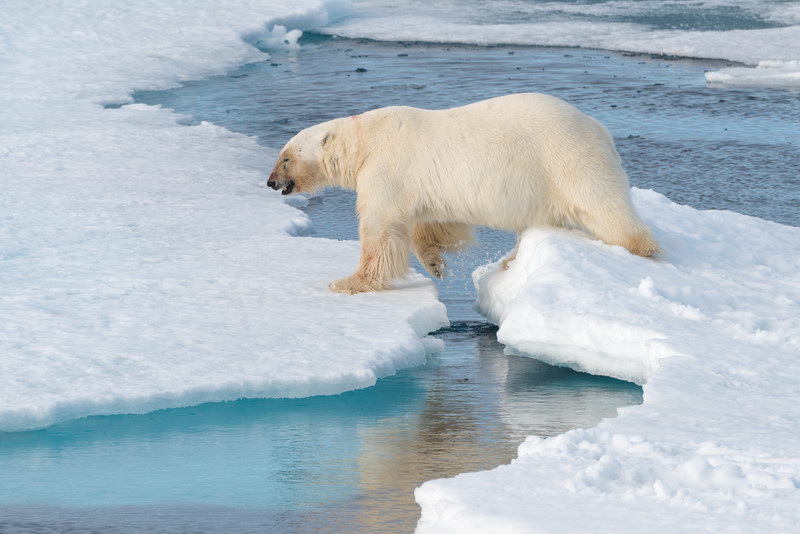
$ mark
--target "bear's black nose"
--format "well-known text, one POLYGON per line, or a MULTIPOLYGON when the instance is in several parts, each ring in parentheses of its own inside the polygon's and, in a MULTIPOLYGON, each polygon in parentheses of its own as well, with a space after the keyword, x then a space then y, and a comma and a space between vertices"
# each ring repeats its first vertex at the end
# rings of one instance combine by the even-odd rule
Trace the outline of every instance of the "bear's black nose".
POLYGON ((278 188, 278 184, 273 180, 268 180, 266 185, 274 190, 277 190, 278 188))

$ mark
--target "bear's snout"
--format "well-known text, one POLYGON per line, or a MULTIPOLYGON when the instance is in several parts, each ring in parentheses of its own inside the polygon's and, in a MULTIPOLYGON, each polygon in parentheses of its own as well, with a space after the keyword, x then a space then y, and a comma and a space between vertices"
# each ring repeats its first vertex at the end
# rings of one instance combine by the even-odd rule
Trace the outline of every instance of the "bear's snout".
POLYGON ((284 195, 290 194, 293 190, 295 186, 295 181, 290 178, 283 179, 278 177, 277 171, 273 171, 270 176, 267 182, 267 186, 275 190, 282 189, 281 193, 284 195))
POLYGON ((278 189, 278 185, 277 171, 273 170, 269 177, 267 182, 267 186, 273 189, 277 190, 278 189))

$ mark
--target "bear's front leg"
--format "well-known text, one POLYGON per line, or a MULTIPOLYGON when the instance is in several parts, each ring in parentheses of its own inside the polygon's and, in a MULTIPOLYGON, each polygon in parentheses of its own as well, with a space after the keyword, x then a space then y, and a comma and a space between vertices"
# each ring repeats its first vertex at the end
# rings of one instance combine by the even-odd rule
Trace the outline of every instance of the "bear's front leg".
POLYGON ((361 246, 361 252, 359 266, 351 276, 329 283, 329 289, 335 292, 350 294, 387 289, 391 280, 404 277, 407 273, 410 247, 409 240, 409 225, 386 213, 377 214, 360 212, 359 230, 361 246))

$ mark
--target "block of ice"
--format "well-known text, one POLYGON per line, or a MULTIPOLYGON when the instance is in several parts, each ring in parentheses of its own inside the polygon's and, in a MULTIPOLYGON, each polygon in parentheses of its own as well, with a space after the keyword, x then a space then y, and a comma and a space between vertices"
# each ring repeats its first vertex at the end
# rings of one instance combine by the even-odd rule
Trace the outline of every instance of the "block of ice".
POLYGON ((796 405, 800 390, 800 229, 724 211, 700 211, 673 203, 653 191, 634 190, 634 202, 665 249, 664 257, 651 261, 573 233, 541 229, 526 231, 516 260, 503 272, 496 264, 475 271, 479 309, 500 326, 498 338, 515 351, 556 364, 644 383, 644 403, 600 424, 596 429, 572 431, 551 439, 528 438, 514 463, 497 469, 424 484, 415 495, 423 510, 418 532, 537 532, 539 524, 554 532, 639 532, 656 530, 674 532, 791 532, 800 517, 800 451, 796 445, 800 424, 796 405))
POLYGON ((709 83, 715 86, 735 86, 744 87, 751 86, 756 87, 760 86, 781 87, 791 88, 800 86, 800 60, 794 61, 760 61, 757 67, 732 67, 706 73, 705 76, 709 83))

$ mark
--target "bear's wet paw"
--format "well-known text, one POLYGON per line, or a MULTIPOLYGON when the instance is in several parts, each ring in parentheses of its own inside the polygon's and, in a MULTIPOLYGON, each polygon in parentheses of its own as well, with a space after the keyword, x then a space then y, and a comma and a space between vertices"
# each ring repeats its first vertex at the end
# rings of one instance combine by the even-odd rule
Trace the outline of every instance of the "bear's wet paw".
POLYGON ((438 279, 442 279, 444 277, 446 269, 446 263, 442 260, 437 261, 439 262, 433 261, 428 263, 425 267, 430 274, 438 279))
POLYGON ((441 256, 441 251, 439 247, 431 247, 426 250, 418 251, 418 257, 421 264, 430 274, 438 279, 442 279, 445 275, 447 263, 441 256))

